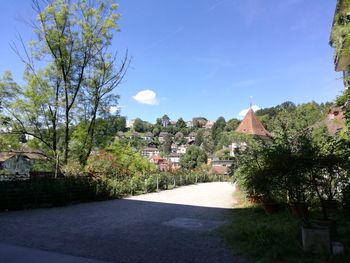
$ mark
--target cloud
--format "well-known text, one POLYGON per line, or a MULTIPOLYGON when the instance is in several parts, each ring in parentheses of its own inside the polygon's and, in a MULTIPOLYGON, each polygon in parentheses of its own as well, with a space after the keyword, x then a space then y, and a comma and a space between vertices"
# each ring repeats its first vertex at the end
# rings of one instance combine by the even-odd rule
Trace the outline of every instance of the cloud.
MULTIPOLYGON (((243 118, 247 113, 248 112, 250 108, 246 108, 248 109, 244 109, 239 112, 239 116, 243 118)), ((256 105, 252 105, 251 107, 254 112, 258 111, 257 110, 261 109, 260 107, 256 105)))
POLYGON ((158 100, 154 91, 147 89, 146 90, 142 90, 138 92, 134 97, 133 95, 133 99, 142 104, 153 105, 154 105, 158 104, 158 100))
POLYGON ((109 110, 111 114, 114 114, 121 110, 122 106, 111 106, 109 110))

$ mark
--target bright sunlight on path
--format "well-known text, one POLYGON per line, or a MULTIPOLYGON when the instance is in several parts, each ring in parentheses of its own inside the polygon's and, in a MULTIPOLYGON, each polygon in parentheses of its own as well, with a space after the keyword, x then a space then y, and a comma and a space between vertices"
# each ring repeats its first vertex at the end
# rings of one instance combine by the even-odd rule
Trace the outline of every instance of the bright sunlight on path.
POLYGON ((148 194, 119 200, 87 203, 55 208, 0 213, 0 262, 13 263, 63 262, 72 263, 105 261, 110 262, 150 263, 165 262, 169 263, 182 262, 198 262, 242 263, 247 261, 238 256, 233 255, 214 230, 229 220, 233 212, 232 208, 234 187, 228 183, 205 183, 152 194, 148 194))
POLYGON ((233 208, 235 201, 234 203, 233 197, 234 187, 231 183, 219 182, 213 183, 205 183, 194 185, 185 186, 174 190, 148 194, 138 196, 134 196, 126 199, 133 200, 166 203, 186 205, 206 207, 221 208, 233 208))

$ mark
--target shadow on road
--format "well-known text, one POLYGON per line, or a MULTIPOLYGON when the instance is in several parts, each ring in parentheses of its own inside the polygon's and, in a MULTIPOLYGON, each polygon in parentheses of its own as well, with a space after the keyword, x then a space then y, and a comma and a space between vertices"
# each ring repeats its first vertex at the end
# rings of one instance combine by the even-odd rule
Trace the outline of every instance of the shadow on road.
POLYGON ((129 200, 113 200, 109 201, 80 204, 67 207, 0 213, 0 243, 46 250, 65 254, 116 262, 245 262, 244 260, 232 255, 213 230, 225 223, 232 213, 232 209, 214 208, 141 201, 129 200))

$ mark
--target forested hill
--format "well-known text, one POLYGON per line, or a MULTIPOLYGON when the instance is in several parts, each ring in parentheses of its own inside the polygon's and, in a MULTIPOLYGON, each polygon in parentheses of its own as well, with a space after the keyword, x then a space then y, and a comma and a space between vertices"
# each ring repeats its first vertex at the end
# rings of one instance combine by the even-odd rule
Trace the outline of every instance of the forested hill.
POLYGON ((296 126, 303 127, 311 126, 325 118, 330 108, 332 107, 333 103, 329 102, 323 103, 318 103, 314 101, 302 104, 296 105, 294 102, 287 101, 273 107, 265 108, 256 111, 256 114, 262 122, 266 129, 270 131, 273 131, 282 125, 279 125, 284 122, 285 124, 292 123, 296 126))

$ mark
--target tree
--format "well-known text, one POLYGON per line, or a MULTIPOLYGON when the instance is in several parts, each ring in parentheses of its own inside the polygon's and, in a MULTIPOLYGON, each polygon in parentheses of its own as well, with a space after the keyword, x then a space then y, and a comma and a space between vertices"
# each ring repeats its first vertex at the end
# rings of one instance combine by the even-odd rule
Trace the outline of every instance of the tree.
POLYGON ((33 0, 34 10, 37 14, 37 20, 34 25, 37 40, 31 42, 30 47, 26 49, 22 39, 20 45, 24 48, 24 52, 20 52, 17 46, 13 46, 15 50, 25 64, 26 68, 25 74, 26 86, 21 88, 17 102, 11 105, 9 112, 19 127, 18 131, 27 134, 31 134, 37 140, 44 145, 48 155, 56 159, 62 151, 65 164, 70 157, 69 151, 72 132, 72 125, 84 121, 84 140, 80 142, 81 148, 79 159, 84 163, 91 151, 95 135, 96 119, 112 106, 117 104, 118 97, 111 92, 119 85, 125 74, 128 63, 127 53, 121 61, 120 67, 116 67, 117 56, 110 53, 109 48, 113 35, 119 28, 117 23, 119 16, 116 12, 118 5, 109 0, 104 1, 66 0, 54 0, 49 2, 45 8, 41 6, 46 1, 33 0))
POLYGON ((220 139, 221 135, 221 134, 224 130, 226 125, 226 122, 224 117, 219 117, 214 124, 212 128, 212 137, 215 145, 217 145, 220 139))
POLYGON ((229 120, 226 124, 225 131, 229 132, 231 131, 235 131, 239 125, 240 124, 240 120, 236 119, 237 118, 233 118, 229 120))
POLYGON ((177 127, 179 131, 180 130, 184 128, 186 128, 186 122, 182 119, 184 118, 179 118, 176 123, 176 129, 177 127))
POLYGON ((199 147, 195 145, 192 145, 188 147, 186 153, 181 156, 180 163, 183 168, 188 169, 193 169, 201 165, 201 164, 205 164, 207 161, 207 156, 206 152, 199 147))
POLYGON ((136 132, 141 132, 141 133, 145 132, 146 128, 145 129, 144 121, 139 118, 136 118, 134 121, 133 127, 136 132))
POLYGON ((165 114, 165 115, 162 116, 162 123, 163 127, 167 127, 170 121, 170 120, 169 116, 165 114))

